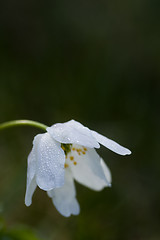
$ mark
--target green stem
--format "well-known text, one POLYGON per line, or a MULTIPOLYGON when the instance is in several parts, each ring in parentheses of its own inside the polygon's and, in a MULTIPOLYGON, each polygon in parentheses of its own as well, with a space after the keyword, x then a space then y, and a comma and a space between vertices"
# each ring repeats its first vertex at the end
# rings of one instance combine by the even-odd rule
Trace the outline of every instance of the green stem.
POLYGON ((30 126, 42 129, 42 130, 46 131, 46 128, 49 127, 41 123, 35 121, 27 120, 12 120, 14 121, 10 121, 0 124, 0 131, 5 129, 8 128, 12 127, 25 125, 26 126, 30 126))

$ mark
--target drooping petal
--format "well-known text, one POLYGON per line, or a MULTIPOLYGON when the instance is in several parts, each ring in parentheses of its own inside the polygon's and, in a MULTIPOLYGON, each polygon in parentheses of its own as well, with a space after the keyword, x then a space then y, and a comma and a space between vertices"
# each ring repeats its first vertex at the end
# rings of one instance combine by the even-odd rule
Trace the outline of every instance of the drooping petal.
POLYGON ((108 182, 108 186, 111 186, 112 178, 110 170, 102 158, 100 159, 100 163, 103 169, 103 171, 108 182))
POLYGON ((128 149, 120 145, 114 141, 94 131, 92 131, 92 133, 95 138, 98 142, 106 147, 112 151, 118 154, 123 155, 127 155, 131 154, 131 151, 128 149))
POLYGON ((37 160, 36 169, 36 181, 38 186, 42 189, 47 191, 57 187, 61 187, 64 183, 64 170, 65 156, 64 152, 61 147, 61 144, 53 139, 52 139, 48 133, 43 133, 45 134, 40 134, 35 137, 34 141, 34 145, 35 145, 37 149, 36 156, 37 160))
POLYGON ((27 175, 27 184, 25 198, 25 202, 26 206, 30 206, 32 202, 32 196, 35 190, 37 185, 35 180, 36 168, 36 161, 35 150, 35 146, 33 146, 32 150, 29 155, 28 158, 27 175))
POLYGON ((74 215, 78 215, 80 211, 80 208, 76 198, 76 192, 72 175, 71 171, 67 170, 65 170, 65 182, 63 186, 59 188, 54 189, 47 192, 49 197, 53 198, 52 199, 52 201, 56 208, 63 216, 68 217, 72 214, 74 215))
POLYGON ((93 136, 91 131, 86 127, 85 127, 77 121, 72 120, 65 123, 59 123, 55 124, 52 126, 47 128, 47 130, 52 137, 53 138, 57 141, 66 144, 77 144, 92 148, 98 148, 100 147, 99 144, 93 136))
POLYGON ((32 197, 35 190, 37 186, 37 184, 35 178, 35 176, 30 183, 29 187, 27 187, 26 191, 25 200, 25 204, 26 206, 30 206, 32 203, 32 197))
POLYGON ((105 174, 101 165, 100 158, 99 156, 94 149, 89 148, 85 148, 78 145, 73 145, 70 153, 68 153, 67 157, 66 162, 71 170, 73 175, 74 179, 80 183, 94 190, 98 191, 111 184, 108 182, 105 176, 105 174))

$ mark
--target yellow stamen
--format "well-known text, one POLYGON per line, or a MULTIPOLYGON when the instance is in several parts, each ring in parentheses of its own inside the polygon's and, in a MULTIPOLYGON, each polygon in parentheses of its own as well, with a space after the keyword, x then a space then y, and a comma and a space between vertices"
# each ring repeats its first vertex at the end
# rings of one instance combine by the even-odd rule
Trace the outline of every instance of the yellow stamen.
POLYGON ((75 161, 72 163, 75 165, 77 165, 77 162, 75 161))
POLYGON ((73 161, 74 159, 74 157, 72 156, 70 156, 70 160, 73 161))
POLYGON ((69 166, 66 162, 64 165, 64 168, 70 167, 69 166))

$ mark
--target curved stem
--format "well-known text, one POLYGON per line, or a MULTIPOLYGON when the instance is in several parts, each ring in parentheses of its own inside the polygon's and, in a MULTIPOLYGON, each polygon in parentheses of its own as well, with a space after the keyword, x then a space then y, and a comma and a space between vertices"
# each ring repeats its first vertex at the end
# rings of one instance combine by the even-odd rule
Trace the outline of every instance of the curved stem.
POLYGON ((5 129, 8 128, 12 127, 25 125, 26 126, 31 126, 42 129, 42 130, 46 131, 46 128, 49 127, 41 123, 35 121, 29 120, 12 120, 14 121, 10 121, 0 124, 0 131, 5 129))

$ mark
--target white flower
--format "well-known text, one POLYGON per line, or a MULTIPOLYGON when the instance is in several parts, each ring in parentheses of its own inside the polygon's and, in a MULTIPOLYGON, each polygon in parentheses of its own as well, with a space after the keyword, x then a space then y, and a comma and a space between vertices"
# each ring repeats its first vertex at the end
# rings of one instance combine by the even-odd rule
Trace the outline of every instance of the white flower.
POLYGON ((97 153, 94 148, 98 148, 100 147, 99 143, 113 151, 121 155, 131 154, 131 151, 123 147, 112 140, 109 139, 96 132, 89 129, 78 122, 72 120, 65 123, 59 123, 47 128, 47 132, 43 134, 39 134, 34 138, 32 151, 29 155, 28 159, 27 182, 27 186, 25 198, 25 203, 28 207, 32 202, 32 196, 37 186, 46 191, 53 202, 58 211, 63 215, 67 217, 72 214, 75 215, 79 214, 80 209, 76 197, 76 192, 74 183, 74 179, 78 182, 94 190, 98 191, 108 186, 111 186, 111 174, 109 169, 102 159, 97 153))

